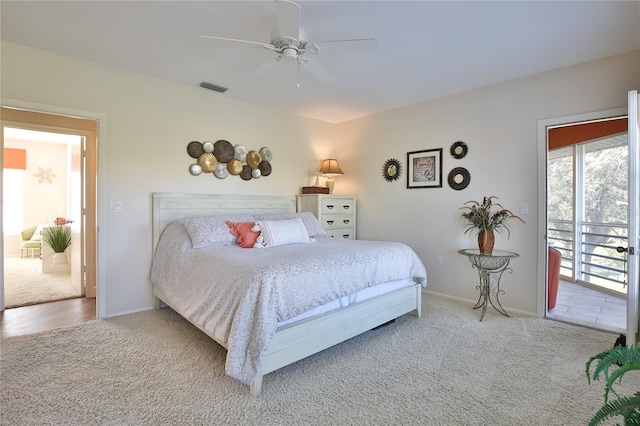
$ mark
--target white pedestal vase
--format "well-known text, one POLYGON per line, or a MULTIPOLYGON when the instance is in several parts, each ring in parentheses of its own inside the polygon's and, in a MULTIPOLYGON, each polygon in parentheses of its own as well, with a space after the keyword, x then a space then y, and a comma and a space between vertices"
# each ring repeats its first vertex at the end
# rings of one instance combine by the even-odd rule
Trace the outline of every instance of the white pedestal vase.
POLYGON ((43 243, 42 270, 43 273, 51 273, 66 274, 70 273, 69 257, 68 255, 69 249, 62 253, 56 253, 47 245, 43 243))

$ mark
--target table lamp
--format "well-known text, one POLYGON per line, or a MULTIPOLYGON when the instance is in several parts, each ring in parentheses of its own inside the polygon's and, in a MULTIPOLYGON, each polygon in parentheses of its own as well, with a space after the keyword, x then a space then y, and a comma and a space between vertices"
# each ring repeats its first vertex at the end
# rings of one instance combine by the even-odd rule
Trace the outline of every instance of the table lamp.
POLYGON ((330 193, 333 193, 334 186, 334 182, 333 177, 337 175, 341 175, 344 174, 339 165, 337 159, 326 159, 322 161, 320 168, 320 172, 324 175, 329 177, 326 182, 326 187, 328 187, 330 193))

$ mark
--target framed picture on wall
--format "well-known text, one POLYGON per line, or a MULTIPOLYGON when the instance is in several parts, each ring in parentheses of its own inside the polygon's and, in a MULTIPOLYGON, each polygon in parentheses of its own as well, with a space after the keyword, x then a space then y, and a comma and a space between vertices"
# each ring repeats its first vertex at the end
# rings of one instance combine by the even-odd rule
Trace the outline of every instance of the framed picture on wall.
POLYGON ((407 153, 407 188, 438 188, 442 187, 442 154, 443 148, 410 152, 407 153))

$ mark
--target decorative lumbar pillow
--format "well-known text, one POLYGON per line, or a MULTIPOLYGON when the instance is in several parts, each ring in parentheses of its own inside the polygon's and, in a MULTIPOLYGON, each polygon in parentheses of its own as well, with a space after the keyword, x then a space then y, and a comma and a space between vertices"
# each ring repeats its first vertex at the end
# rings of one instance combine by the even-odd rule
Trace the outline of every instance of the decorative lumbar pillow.
POLYGON ((257 221, 252 229, 254 231, 260 231, 260 235, 256 240, 254 247, 258 248, 269 247, 274 247, 282 245, 306 243, 310 243, 311 241, 304 225, 300 218, 275 221, 257 221))
POLYGON ((253 231, 252 229, 255 225, 255 221, 251 222, 238 222, 226 221, 229 228, 229 231, 232 235, 237 236, 237 243, 243 248, 251 248, 255 245, 256 240, 260 235, 260 231, 253 231))
POLYGON ((224 215, 194 216, 186 217, 179 220, 185 228, 191 239, 192 245, 194 249, 215 245, 228 245, 235 244, 237 238, 230 233, 226 221, 239 222, 255 222, 254 216, 246 215, 224 215))
POLYGON ((30 237, 30 241, 41 241, 42 239, 42 233, 43 225, 38 225, 31 238, 30 237))
POLYGON ((272 220, 270 221, 289 219, 300 218, 305 226, 308 234, 311 238, 316 237, 323 237, 327 236, 326 230, 322 226, 317 218, 310 212, 297 212, 293 213, 278 213, 258 214, 254 214, 257 221, 266 220, 272 220))

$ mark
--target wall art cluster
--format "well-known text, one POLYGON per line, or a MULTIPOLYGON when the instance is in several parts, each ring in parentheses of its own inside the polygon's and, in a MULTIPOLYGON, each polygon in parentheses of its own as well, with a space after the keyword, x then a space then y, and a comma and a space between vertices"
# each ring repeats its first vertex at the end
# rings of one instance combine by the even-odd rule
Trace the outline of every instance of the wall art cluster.
MULTIPOLYGON (((407 188, 440 188, 444 185, 442 184, 443 164, 443 148, 438 148, 426 150, 407 152, 407 188)), ((469 171, 463 167, 455 167, 449 173, 447 179, 449 186, 455 190, 463 190, 469 185, 471 178, 469 171)), ((383 164, 382 173, 384 179, 388 182, 392 182, 398 180, 403 168, 397 159, 389 159, 383 164)), ((450 147, 449 152, 454 159, 459 160, 465 158, 469 151, 468 145, 463 141, 456 141, 450 147)))
POLYGON ((204 142, 192 141, 187 146, 187 154, 197 161, 189 166, 189 171, 194 177, 204 173, 212 173, 216 178, 223 179, 230 175, 239 176, 244 180, 258 179, 262 176, 269 176, 272 170, 270 162, 272 158, 272 153, 269 147, 263 147, 259 150, 249 150, 241 144, 233 145, 225 140, 219 140, 214 143, 208 141, 204 142))

